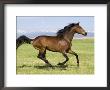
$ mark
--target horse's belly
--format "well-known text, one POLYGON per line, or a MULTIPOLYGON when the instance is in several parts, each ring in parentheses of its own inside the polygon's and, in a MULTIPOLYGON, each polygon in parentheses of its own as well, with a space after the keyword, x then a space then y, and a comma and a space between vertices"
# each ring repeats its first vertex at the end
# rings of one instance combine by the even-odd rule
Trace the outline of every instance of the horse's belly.
POLYGON ((58 47, 57 43, 51 43, 53 44, 48 44, 46 47, 46 49, 51 51, 58 52, 59 51, 59 47, 58 47))

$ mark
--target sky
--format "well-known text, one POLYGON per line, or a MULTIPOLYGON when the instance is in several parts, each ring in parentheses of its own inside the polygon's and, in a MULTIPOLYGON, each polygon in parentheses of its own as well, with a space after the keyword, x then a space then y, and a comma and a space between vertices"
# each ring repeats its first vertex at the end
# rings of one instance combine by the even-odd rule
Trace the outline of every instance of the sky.
POLYGON ((86 30, 84 31, 90 32, 94 32, 94 17, 92 16, 17 16, 17 33, 25 34, 26 33, 39 32, 37 33, 44 32, 51 32, 55 33, 59 30, 63 28, 69 24, 71 23, 75 23, 80 22, 80 26, 86 30))

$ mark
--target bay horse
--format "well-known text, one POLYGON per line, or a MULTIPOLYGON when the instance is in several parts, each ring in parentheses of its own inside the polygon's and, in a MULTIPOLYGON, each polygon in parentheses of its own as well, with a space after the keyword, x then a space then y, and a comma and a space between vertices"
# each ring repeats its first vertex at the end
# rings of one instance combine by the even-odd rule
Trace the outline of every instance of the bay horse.
POLYGON ((49 51, 62 53, 63 57, 64 56, 66 60, 60 63, 57 64, 60 65, 64 65, 69 59, 67 55, 67 53, 71 54, 76 56, 77 64, 78 67, 79 65, 79 61, 78 54, 75 52, 71 50, 72 43, 71 43, 74 36, 74 34, 79 33, 77 34, 81 34, 85 36, 87 35, 87 32, 78 24, 80 23, 72 23, 66 26, 63 29, 59 30, 56 34, 58 35, 54 36, 48 36, 44 35, 36 37, 35 39, 31 39, 25 36, 24 35, 20 37, 16 40, 16 44, 17 48, 25 42, 25 43, 29 43, 30 44, 32 40, 32 44, 35 49, 39 50, 39 53, 37 57, 44 61, 47 65, 52 66, 46 58, 46 50, 50 50, 49 51))

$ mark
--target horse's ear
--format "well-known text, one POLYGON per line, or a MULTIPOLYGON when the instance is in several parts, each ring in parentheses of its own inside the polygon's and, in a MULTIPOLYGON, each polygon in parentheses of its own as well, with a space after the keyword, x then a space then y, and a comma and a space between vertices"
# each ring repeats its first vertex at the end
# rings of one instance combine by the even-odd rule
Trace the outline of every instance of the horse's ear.
POLYGON ((78 22, 77 24, 78 26, 80 22, 78 22))

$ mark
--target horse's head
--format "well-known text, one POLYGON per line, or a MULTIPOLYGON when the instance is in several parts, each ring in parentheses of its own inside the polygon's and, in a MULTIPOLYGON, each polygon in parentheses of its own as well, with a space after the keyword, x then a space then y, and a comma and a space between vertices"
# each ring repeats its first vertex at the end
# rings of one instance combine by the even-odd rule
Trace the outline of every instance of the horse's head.
POLYGON ((76 33, 81 34, 85 36, 87 35, 87 33, 79 24, 79 22, 75 24, 74 27, 71 28, 73 32, 74 31, 76 33))

